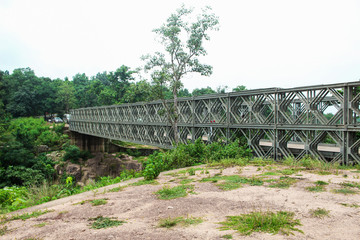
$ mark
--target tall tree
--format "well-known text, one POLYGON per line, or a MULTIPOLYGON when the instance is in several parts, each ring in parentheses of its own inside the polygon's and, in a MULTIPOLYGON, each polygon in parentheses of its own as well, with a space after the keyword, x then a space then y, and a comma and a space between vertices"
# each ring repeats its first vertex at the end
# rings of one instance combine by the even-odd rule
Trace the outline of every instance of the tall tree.
POLYGON ((192 21, 193 18, 192 9, 188 9, 183 6, 171 15, 161 27, 153 30, 157 34, 160 36, 162 45, 164 46, 164 52, 157 52, 153 55, 142 56, 142 60, 146 61, 145 68, 146 71, 152 70, 152 78, 158 85, 165 84, 169 84, 173 95, 173 105, 169 107, 163 98, 163 103, 167 112, 169 120, 173 127, 175 144, 177 145, 179 141, 178 124, 178 117, 179 113, 178 106, 178 92, 182 85, 182 79, 187 73, 196 72, 204 76, 208 76, 212 74, 212 66, 200 63, 199 57, 208 55, 203 45, 204 41, 210 40, 209 31, 214 30, 218 30, 218 17, 208 11, 212 10, 209 6, 202 10, 202 14, 197 16, 196 20, 192 21))

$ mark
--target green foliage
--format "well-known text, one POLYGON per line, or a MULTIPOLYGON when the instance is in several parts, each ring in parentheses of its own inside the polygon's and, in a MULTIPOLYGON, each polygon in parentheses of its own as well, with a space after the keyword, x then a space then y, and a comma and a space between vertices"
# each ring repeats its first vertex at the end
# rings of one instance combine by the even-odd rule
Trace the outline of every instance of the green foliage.
POLYGON ((91 156, 90 152, 86 151, 81 151, 78 146, 73 145, 69 145, 69 146, 65 148, 65 154, 63 158, 64 161, 70 160, 73 163, 78 164, 80 158, 84 160, 86 160, 91 156))
POLYGON ((244 235, 249 235, 254 232, 265 232, 273 234, 281 233, 286 235, 293 234, 292 231, 302 232, 301 230, 296 228, 297 225, 301 225, 299 220, 294 218, 294 213, 290 212, 280 211, 275 213, 273 212, 253 212, 249 214, 245 214, 238 216, 228 216, 227 221, 219 223, 223 225, 220 229, 224 230, 228 230, 233 229, 244 235))
POLYGON ((39 210, 31 213, 25 213, 20 215, 16 214, 17 215, 13 215, 9 218, 6 218, 4 221, 6 222, 16 220, 22 220, 24 221, 31 218, 35 218, 50 212, 53 212, 53 210, 45 210, 43 211, 39 210))
POLYGON ((244 164, 245 158, 251 156, 251 150, 245 145, 241 145, 239 140, 226 144, 222 141, 214 142, 210 144, 206 145, 201 139, 197 139, 194 143, 180 144, 175 148, 165 152, 157 152, 149 156, 146 162, 144 162, 144 170, 143 172, 145 179, 150 180, 155 178, 159 175, 161 171, 192 166, 203 163, 209 162, 215 166, 217 161, 221 161, 223 159, 242 159, 240 160, 231 160, 231 164, 235 163, 240 164, 244 164))
POLYGON ((107 204, 107 199, 96 199, 89 202, 93 205, 91 206, 96 206, 103 205, 107 204))
POLYGON ((121 225, 127 222, 118 220, 116 218, 112 218, 100 216, 99 216, 95 218, 90 218, 89 221, 93 221, 91 228, 95 229, 99 229, 113 227, 121 225))
POLYGON ((179 185, 181 186, 172 187, 174 188, 165 187, 162 189, 154 193, 157 194, 159 199, 168 200, 187 196, 188 190, 193 190, 193 185, 179 185))
POLYGON ((296 179, 290 177, 284 176, 286 177, 281 177, 274 183, 269 185, 269 187, 274 188, 289 188, 292 184, 296 183, 296 179))
POLYGON ((357 194, 358 192, 354 190, 347 188, 343 188, 339 189, 334 189, 333 192, 335 193, 347 195, 350 194, 357 194))

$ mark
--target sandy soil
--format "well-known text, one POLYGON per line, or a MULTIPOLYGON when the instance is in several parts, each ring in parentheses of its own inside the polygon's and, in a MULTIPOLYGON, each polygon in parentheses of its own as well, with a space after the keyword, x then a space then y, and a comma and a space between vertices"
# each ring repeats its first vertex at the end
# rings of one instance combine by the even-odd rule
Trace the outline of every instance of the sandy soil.
MULTIPOLYGON (((187 174, 173 174, 180 170, 163 173, 158 178, 159 185, 129 186, 118 192, 108 192, 109 189, 130 184, 140 179, 135 179, 93 191, 62 199, 19 211, 17 214, 47 209, 53 211, 35 218, 29 219, 25 221, 17 220, 6 223, 8 231, 1 239, 134 239, 225 239, 221 237, 229 233, 236 239, 360 239, 360 208, 349 206, 353 204, 360 204, 360 194, 345 195, 333 193, 333 189, 341 189, 340 182, 355 182, 360 183, 360 173, 353 171, 343 171, 330 175, 320 175, 306 171, 300 171, 290 176, 298 181, 288 189, 270 188, 268 181, 262 186, 250 186, 245 184, 240 188, 229 191, 223 191, 214 182, 199 182, 198 180, 222 172, 222 175, 238 175, 250 177, 259 175, 270 170, 263 167, 247 166, 242 168, 235 167, 222 170, 213 168, 206 171, 198 170, 192 177, 187 174), (302 226, 298 226, 304 233, 295 232, 289 236, 279 234, 273 235, 266 233, 254 233, 249 236, 243 236, 233 230, 221 231, 219 222, 224 221, 227 216, 238 215, 260 210, 265 211, 277 211, 282 210, 294 212, 295 218, 300 219, 302 226), (185 178, 194 179, 194 194, 171 200, 160 200, 154 193, 166 185, 170 187, 180 185, 180 181, 185 178), (182 226, 176 226, 172 228, 159 228, 159 219, 178 216, 189 217, 201 217, 204 221, 198 225, 182 226), (104 229, 92 229, 90 219, 98 216, 113 217, 126 221, 123 225, 104 229), (313 186, 316 180, 328 182, 325 192, 309 192, 306 187, 313 186), (313 217, 309 211, 318 208, 324 208, 330 211, 329 216, 321 218, 313 217), (99 199, 108 198, 106 205, 92 206, 88 201, 84 204, 75 204, 84 200, 99 199)), ((277 179, 281 176, 263 176, 267 179, 277 179)))

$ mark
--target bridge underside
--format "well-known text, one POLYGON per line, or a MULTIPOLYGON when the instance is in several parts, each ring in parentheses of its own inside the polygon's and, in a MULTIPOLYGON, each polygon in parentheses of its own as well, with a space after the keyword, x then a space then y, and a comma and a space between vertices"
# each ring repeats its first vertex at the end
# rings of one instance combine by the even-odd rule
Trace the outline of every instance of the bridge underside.
MULTIPOLYGON (((290 157, 301 158, 307 154, 320 159, 347 164, 360 163, 359 147, 360 143, 360 112, 359 108, 360 92, 360 82, 325 85, 288 89, 265 89, 245 91, 236 93, 218 94, 179 99, 179 125, 178 129, 181 142, 185 143, 200 138, 209 142, 216 141, 221 138, 229 140, 233 140, 241 137, 245 139, 255 155, 262 157, 269 157, 277 159, 283 157, 290 157)), ((156 102, 128 104, 90 108, 76 109, 71 111, 71 116, 70 130, 81 133, 99 137, 152 145, 170 149, 174 140, 174 134, 172 126, 168 123, 163 104, 160 100, 156 102)))

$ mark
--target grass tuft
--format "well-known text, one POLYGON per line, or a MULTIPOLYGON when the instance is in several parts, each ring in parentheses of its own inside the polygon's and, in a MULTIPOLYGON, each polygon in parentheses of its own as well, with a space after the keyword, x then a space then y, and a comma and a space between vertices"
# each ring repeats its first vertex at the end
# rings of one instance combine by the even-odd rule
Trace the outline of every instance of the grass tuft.
POLYGON ((1 236, 5 235, 8 231, 8 230, 7 226, 4 226, 0 228, 0 236, 1 236))
POLYGON ((249 214, 245 214, 238 216, 228 216, 226 221, 219 223, 223 225, 220 229, 223 230, 236 230, 240 233, 244 235, 249 235, 254 232, 266 232, 274 234, 281 233, 286 235, 293 234, 292 231, 297 231, 303 233, 300 229, 294 227, 301 224, 299 219, 294 219, 294 213, 290 212, 280 211, 275 213, 273 212, 263 212, 253 212, 249 214))
POLYGON ((274 188, 288 188, 295 183, 296 183, 296 179, 290 177, 284 176, 285 177, 280 177, 279 180, 278 180, 272 184, 269 185, 269 187, 274 188))
POLYGON ((315 184, 320 186, 324 186, 329 184, 329 183, 319 180, 320 181, 316 181, 315 184))
POLYGON ((161 219, 159 222, 159 227, 170 228, 180 224, 184 226, 195 225, 199 224, 203 222, 203 220, 202 218, 198 218, 192 217, 188 218, 180 217, 172 218, 168 217, 170 218, 161 219))
POLYGON ((96 200, 92 200, 89 202, 93 205, 91 206, 96 206, 103 205, 107 204, 107 199, 94 199, 96 200))
POLYGON ((162 189, 154 193, 157 194, 159 199, 168 200, 187 196, 188 192, 188 190, 192 191, 194 188, 194 186, 192 185, 179 185, 181 186, 172 187, 174 188, 165 187, 162 189))
POLYGON ((342 188, 340 189, 334 189, 333 192, 335 193, 347 195, 350 194, 357 194, 357 191, 347 188, 342 188))
POLYGON ((110 192, 117 192, 121 191, 127 187, 125 186, 118 186, 120 187, 116 187, 108 190, 110 192))
POLYGON ((55 211, 53 210, 45 210, 43 211, 35 211, 31 213, 27 213, 20 215, 14 215, 9 218, 4 218, 5 222, 9 221, 18 220, 20 219, 24 221, 31 218, 35 218, 44 214, 55 211))
POLYGON ((222 236, 219 238, 228 239, 233 239, 233 236, 231 234, 227 234, 222 236))
POLYGON ((116 218, 112 218, 100 216, 99 216, 95 218, 90 218, 89 221, 93 221, 91 228, 96 229, 107 228, 121 225, 127 222, 118 220, 116 218))
POLYGON ((342 205, 348 207, 359 208, 360 206, 360 205, 353 203, 354 204, 343 203, 339 203, 342 205))
POLYGON ((325 186, 320 186, 319 185, 315 186, 307 187, 306 189, 311 192, 322 192, 326 191, 324 187, 325 186))
POLYGON ((314 217, 321 218, 329 216, 330 210, 326 210, 325 208, 319 208, 315 209, 311 209, 310 211, 310 214, 314 217))
POLYGON ((140 180, 134 183, 130 184, 130 186, 138 186, 150 184, 153 185, 159 185, 159 183, 155 180, 147 180, 143 179, 145 180, 140 180))

